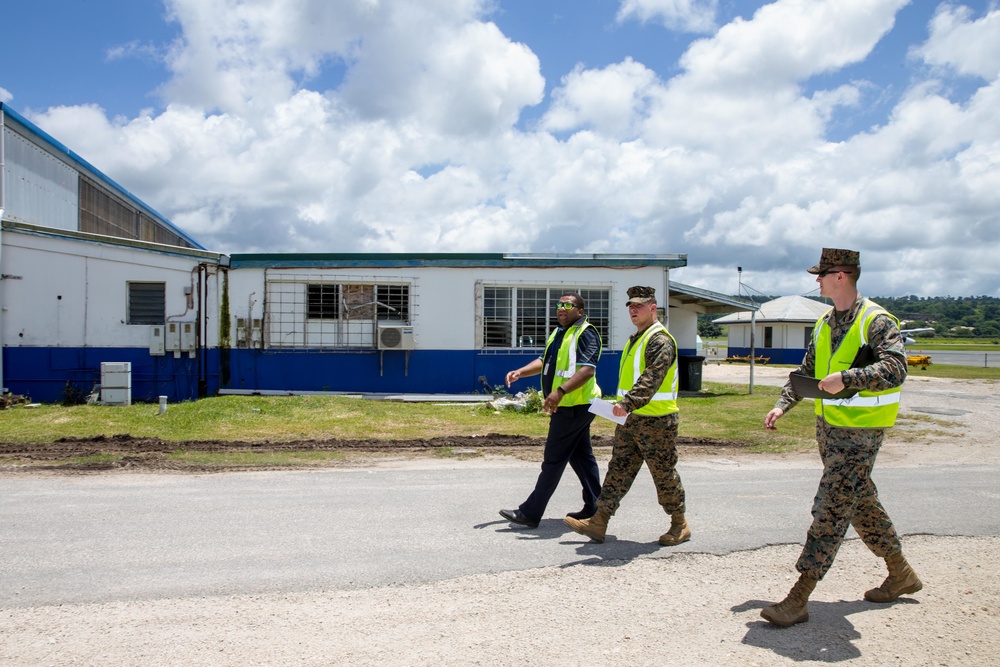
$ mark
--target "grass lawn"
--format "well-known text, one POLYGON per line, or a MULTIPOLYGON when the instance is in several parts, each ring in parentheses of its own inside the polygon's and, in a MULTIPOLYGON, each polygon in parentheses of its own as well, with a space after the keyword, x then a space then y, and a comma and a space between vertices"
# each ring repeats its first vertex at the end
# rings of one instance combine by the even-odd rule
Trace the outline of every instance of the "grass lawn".
MULTIPOLYGON (((123 407, 92 405, 66 406, 56 405, 16 406, 0 411, 2 442, 24 444, 52 443, 64 438, 112 437, 119 434, 179 443, 191 440, 259 443, 338 439, 414 440, 446 436, 486 436, 491 434, 545 437, 549 417, 536 412, 495 411, 482 404, 403 403, 336 396, 221 396, 169 405, 165 414, 160 415, 157 404, 139 403, 123 407)), ((705 382, 698 395, 681 395, 681 437, 744 445, 752 451, 783 452, 814 447, 814 415, 806 402, 784 416, 777 431, 765 431, 762 419, 774 404, 780 388, 757 385, 752 396, 744 385, 705 382)), ((910 369, 914 376, 1000 380, 1000 369, 932 365, 926 370, 910 369)), ((610 438, 615 424, 598 417, 591 433, 610 438)), ((292 458, 305 454, 288 452, 276 455, 292 458)))

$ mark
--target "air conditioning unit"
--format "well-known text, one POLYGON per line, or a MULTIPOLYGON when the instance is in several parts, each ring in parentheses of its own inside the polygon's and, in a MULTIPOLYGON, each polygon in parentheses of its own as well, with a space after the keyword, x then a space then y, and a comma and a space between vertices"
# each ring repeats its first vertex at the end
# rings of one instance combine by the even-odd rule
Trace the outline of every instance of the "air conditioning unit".
POLYGON ((412 325, 388 322, 380 322, 378 326, 378 331, 377 342, 379 350, 411 350, 415 348, 412 325))

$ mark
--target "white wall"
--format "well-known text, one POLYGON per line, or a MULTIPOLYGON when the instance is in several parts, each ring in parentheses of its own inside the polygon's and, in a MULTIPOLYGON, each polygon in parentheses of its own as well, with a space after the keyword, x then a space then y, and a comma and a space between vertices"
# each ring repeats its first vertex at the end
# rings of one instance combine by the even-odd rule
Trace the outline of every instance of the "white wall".
MULTIPOLYGON (((339 269, 269 269, 267 275, 295 276, 307 281, 318 277, 375 282, 382 280, 410 282, 412 307, 411 317, 417 349, 456 350, 475 349, 479 347, 476 331, 477 307, 476 284, 529 287, 610 289, 611 341, 605 341, 606 349, 621 350, 634 330, 625 307, 627 287, 639 284, 655 286, 658 296, 664 293, 667 272, 661 267, 629 269, 611 268, 473 268, 407 267, 403 268, 339 269)), ((229 286, 230 309, 235 339, 236 318, 262 318, 265 288, 265 269, 238 268, 230 271, 229 286)), ((690 334, 690 347, 694 347, 695 324, 690 334)))
POLYGON ((691 350, 696 349, 697 343, 697 312, 676 307, 669 307, 669 330, 677 342, 679 348, 691 350))
MULTIPOLYGON (((813 324, 772 322, 774 323, 758 323, 756 327, 755 348, 764 348, 764 328, 769 326, 773 328, 771 348, 794 349, 805 348, 805 329, 814 325, 813 324)), ((750 324, 730 324, 728 328, 728 343, 730 347, 750 347, 750 324)))
MULTIPOLYGON (((206 257, 169 254, 78 240, 38 235, 7 229, 2 232, 2 273, 9 277, 0 282, 0 304, 3 308, 0 332, 4 346, 93 347, 149 347, 149 325, 125 325, 127 310, 127 282, 132 281, 165 282, 167 321, 196 322, 197 290, 195 269, 206 257), (185 287, 191 287, 191 296, 184 294, 185 287)), ((211 278, 209 314, 218 313, 218 276, 211 278)), ((217 345, 218 327, 214 322, 208 326, 206 342, 211 346, 217 345)))

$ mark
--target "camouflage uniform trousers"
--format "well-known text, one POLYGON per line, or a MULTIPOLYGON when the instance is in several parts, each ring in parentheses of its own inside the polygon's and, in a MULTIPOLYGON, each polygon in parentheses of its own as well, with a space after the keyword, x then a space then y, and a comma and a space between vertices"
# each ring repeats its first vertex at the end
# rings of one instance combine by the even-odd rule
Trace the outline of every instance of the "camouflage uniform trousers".
POLYGON ((624 425, 617 425, 612 455, 597 503, 598 509, 606 509, 612 516, 616 512, 622 499, 628 492, 644 461, 652 476, 657 492, 659 503, 668 514, 685 511, 685 492, 676 468, 678 457, 676 446, 679 420, 678 412, 662 416, 630 415, 624 425))
POLYGON ((803 549, 796 564, 796 569, 801 573, 818 580, 822 579, 831 566, 849 526, 853 526, 867 547, 877 556, 882 558, 901 551, 901 543, 893 524, 878 498, 877 489, 870 476, 885 434, 885 429, 848 429, 829 426, 821 418, 817 418, 817 440, 824 469, 812 510, 813 520, 803 549))

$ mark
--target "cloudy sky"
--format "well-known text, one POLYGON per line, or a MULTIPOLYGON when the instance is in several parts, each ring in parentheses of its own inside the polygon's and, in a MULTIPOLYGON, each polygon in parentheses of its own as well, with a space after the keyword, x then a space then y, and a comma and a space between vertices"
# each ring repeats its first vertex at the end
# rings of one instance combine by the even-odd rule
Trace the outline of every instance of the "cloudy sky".
POLYGON ((671 278, 728 294, 737 291, 737 265, 747 286, 766 294, 806 294, 815 286, 805 270, 826 246, 861 249, 867 295, 1000 295, 1000 7, 995 0, 940 2, 934 0, 195 0, 35 0, 5 5, 0 98, 204 244, 219 252, 382 252, 687 253, 689 265, 671 278))

